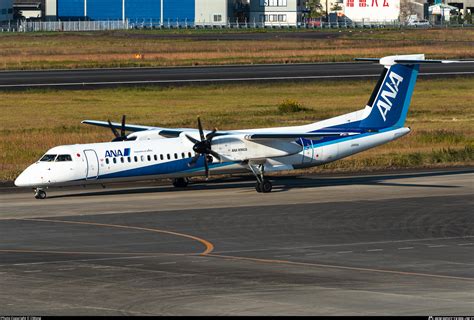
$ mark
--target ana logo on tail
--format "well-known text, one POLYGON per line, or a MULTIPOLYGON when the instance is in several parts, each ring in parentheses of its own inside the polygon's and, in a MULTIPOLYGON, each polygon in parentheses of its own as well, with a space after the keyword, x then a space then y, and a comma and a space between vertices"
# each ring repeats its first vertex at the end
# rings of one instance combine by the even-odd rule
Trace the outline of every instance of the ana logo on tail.
POLYGON ((392 71, 391 71, 388 77, 389 77, 391 83, 385 81, 385 87, 382 91, 377 102, 377 106, 379 110, 384 122, 386 121, 386 117, 392 106, 393 102, 397 96, 399 90, 399 86, 403 79, 401 76, 392 71))

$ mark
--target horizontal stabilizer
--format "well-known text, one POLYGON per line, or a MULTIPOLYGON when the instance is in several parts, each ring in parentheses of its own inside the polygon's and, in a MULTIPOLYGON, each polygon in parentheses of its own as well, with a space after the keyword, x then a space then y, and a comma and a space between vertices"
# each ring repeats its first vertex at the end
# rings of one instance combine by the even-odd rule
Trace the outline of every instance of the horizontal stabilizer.
POLYGON ((473 63, 474 61, 470 60, 429 60, 425 59, 425 54, 412 54, 410 55, 400 55, 388 56, 381 58, 356 58, 353 60, 360 61, 364 61, 377 62, 382 65, 387 66, 391 66, 395 64, 438 64, 461 63, 473 63))

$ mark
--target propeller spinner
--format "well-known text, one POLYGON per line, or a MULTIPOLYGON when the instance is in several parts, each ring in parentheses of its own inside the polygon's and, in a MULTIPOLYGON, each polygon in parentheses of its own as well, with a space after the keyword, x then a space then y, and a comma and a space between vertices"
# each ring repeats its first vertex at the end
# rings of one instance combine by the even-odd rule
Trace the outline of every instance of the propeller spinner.
POLYGON ((209 163, 208 155, 212 155, 219 160, 221 159, 218 153, 217 153, 211 149, 212 144, 212 140, 216 135, 217 129, 215 129, 209 133, 205 137, 203 131, 201 122, 199 116, 197 119, 198 123, 198 127, 201 141, 198 140, 186 134, 185 136, 192 142, 194 143, 193 150, 195 153, 195 155, 188 164, 190 167, 195 165, 198 160, 200 156, 204 156, 205 175, 207 179, 209 176, 209 166, 208 161, 209 163))

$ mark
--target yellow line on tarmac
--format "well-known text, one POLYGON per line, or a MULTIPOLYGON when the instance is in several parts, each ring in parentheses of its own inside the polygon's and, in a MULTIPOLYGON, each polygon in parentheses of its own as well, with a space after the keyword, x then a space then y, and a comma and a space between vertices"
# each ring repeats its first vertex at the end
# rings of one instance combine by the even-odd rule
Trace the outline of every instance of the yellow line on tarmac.
POLYGON ((121 253, 119 252, 100 252, 78 251, 61 251, 41 250, 19 249, 0 249, 0 252, 11 253, 35 253, 58 254, 81 255, 112 255, 135 256, 148 256, 171 255, 184 255, 186 254, 170 253, 154 253, 126 252, 121 253))
POLYGON ((22 218, 15 220, 34 221, 60 223, 70 224, 87 225, 115 228, 134 230, 146 231, 150 232, 167 234, 187 238, 199 242, 205 246, 205 250, 199 254, 202 255, 206 255, 210 253, 215 249, 212 243, 204 239, 191 235, 170 231, 165 230, 148 228, 133 226, 120 225, 89 222, 71 221, 62 220, 42 219, 34 219, 22 218))
POLYGON ((299 262, 283 260, 267 259, 253 258, 247 257, 233 256, 229 256, 217 254, 208 254, 207 256, 220 258, 258 262, 262 263, 291 265, 302 266, 316 267, 320 268, 337 269, 356 271, 400 275, 416 276, 436 278, 455 280, 470 281, 474 281, 474 278, 452 276, 422 273, 391 270, 356 267, 323 264, 303 262, 299 262))

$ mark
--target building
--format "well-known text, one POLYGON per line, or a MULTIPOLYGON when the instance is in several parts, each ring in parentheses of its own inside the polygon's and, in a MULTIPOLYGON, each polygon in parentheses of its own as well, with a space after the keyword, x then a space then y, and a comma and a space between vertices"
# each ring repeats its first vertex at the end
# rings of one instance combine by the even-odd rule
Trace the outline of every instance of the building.
POLYGON ((286 25, 297 26, 303 21, 303 13, 306 9, 305 5, 305 1, 301 0, 250 0, 250 9, 249 24, 258 23, 267 26, 281 26, 279 25, 288 26, 286 25))
POLYGON ((181 24, 185 23, 201 25, 224 25, 229 22, 233 22, 238 18, 236 14, 240 14, 245 6, 245 0, 57 0, 56 15, 59 20, 127 20, 133 23, 141 22, 145 24, 152 23, 153 25, 162 24, 181 24))
POLYGON ((224 25, 229 22, 232 9, 232 2, 224 0, 223 1, 215 0, 197 0, 195 4, 195 25, 224 25))
POLYGON ((17 19, 25 19, 32 20, 30 19, 39 20, 56 20, 57 9, 56 11, 57 0, 13 0, 14 18, 17 19))
POLYGON ((393 22, 399 20, 400 12, 400 0, 344 0, 343 7, 343 14, 350 20, 356 22, 393 22))
POLYGON ((59 20, 127 20, 134 22, 141 21, 145 23, 151 22, 156 23, 189 22, 194 22, 195 12, 195 0, 57 0, 56 15, 59 20))
POLYGON ((13 19, 13 1, 11 0, 0 0, 0 22, 9 21, 13 19))
POLYGON ((474 14, 474 0, 447 0, 445 3, 451 6, 457 7, 460 11, 461 14, 468 14, 466 13, 474 14))

